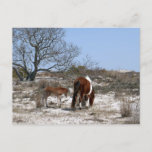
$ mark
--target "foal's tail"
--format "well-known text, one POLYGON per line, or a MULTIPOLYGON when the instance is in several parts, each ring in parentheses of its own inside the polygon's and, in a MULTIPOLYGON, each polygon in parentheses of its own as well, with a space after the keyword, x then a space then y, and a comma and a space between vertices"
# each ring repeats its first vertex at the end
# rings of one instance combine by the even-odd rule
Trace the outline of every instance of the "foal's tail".
POLYGON ((78 93, 80 86, 80 84, 79 79, 78 81, 74 83, 74 90, 72 102, 71 107, 74 108, 75 106, 76 101, 76 97, 78 93))

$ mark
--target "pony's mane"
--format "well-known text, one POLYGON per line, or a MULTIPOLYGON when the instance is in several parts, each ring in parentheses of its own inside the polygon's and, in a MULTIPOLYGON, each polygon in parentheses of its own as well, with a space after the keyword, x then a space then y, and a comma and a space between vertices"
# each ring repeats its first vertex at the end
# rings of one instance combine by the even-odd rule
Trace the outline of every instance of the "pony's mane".
POLYGON ((92 82, 88 75, 85 77, 90 83, 92 82))

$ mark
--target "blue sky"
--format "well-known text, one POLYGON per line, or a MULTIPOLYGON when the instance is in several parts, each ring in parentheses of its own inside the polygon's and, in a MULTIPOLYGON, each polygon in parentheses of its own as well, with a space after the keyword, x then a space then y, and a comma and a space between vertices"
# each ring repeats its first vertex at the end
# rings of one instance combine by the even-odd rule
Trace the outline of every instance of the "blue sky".
POLYGON ((127 70, 140 71, 140 29, 138 28, 65 28, 66 35, 65 38, 66 41, 71 42, 81 48, 81 55, 77 59, 82 60, 87 54, 94 61, 98 63, 100 67, 110 70, 118 70, 123 69, 127 70))

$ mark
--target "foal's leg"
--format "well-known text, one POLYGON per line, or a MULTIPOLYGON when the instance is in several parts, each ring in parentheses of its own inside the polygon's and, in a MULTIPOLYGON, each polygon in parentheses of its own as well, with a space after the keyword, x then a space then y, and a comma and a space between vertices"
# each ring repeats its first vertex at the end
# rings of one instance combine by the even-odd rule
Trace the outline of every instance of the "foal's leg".
POLYGON ((48 107, 47 102, 48 95, 45 91, 42 98, 42 99, 44 106, 44 107, 48 107))
POLYGON ((48 107, 47 102, 47 97, 44 97, 43 99, 44 107, 48 107))
POLYGON ((61 96, 59 96, 59 106, 61 109, 61 96))
POLYGON ((59 100, 57 95, 57 106, 59 106, 59 100))
POLYGON ((40 104, 44 106, 44 95, 41 96, 40 104))
POLYGON ((64 94, 67 99, 67 93, 64 94))
POLYGON ((48 107, 47 100, 48 97, 45 98, 46 106, 47 107, 48 107))
POLYGON ((57 103, 60 108, 61 106, 61 97, 59 96, 57 96, 57 103))

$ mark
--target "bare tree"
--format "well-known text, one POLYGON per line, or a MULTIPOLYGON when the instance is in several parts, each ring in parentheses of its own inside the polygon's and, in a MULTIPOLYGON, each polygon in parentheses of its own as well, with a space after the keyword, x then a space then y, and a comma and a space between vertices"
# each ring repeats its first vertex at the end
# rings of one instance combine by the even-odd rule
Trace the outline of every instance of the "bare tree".
POLYGON ((89 55, 87 55, 81 60, 83 61, 78 61, 76 62, 72 65, 71 66, 69 69, 67 75, 68 73, 70 77, 72 73, 73 76, 73 74, 77 76, 86 76, 86 75, 91 73, 95 74, 97 69, 100 68, 97 62, 93 60, 92 59, 89 55), (89 72, 89 71, 93 71, 94 72, 89 72))
POLYGON ((24 80, 23 79, 20 75, 19 77, 19 72, 17 72, 17 68, 22 68, 25 72, 27 75, 26 80, 30 80, 32 81, 34 80, 37 73, 37 72, 42 71, 46 71, 50 72, 52 70, 56 70, 60 71, 67 70, 72 63, 74 58, 78 56, 79 54, 79 48, 76 46, 72 44, 67 44, 63 39, 65 34, 64 30, 60 28, 14 28, 13 31, 13 69, 15 69, 20 80, 24 80))
POLYGON ((85 67, 87 68, 85 69, 94 69, 100 66, 98 64, 96 61, 92 60, 92 58, 88 55, 86 55, 84 59, 83 57, 83 62, 80 64, 85 67))

